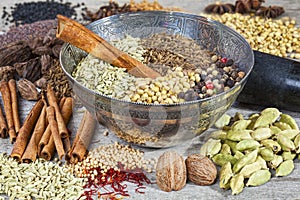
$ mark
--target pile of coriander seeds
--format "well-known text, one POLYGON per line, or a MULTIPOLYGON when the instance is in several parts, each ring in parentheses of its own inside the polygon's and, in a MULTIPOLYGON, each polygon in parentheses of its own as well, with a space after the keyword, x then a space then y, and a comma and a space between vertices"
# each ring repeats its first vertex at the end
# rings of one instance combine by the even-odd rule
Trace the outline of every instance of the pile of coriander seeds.
POLYGON ((300 59, 300 29, 297 24, 296 20, 289 17, 285 17, 278 19, 266 19, 259 16, 243 15, 239 13, 226 13, 222 15, 205 15, 207 17, 220 22, 232 28, 242 35, 249 43, 253 49, 259 51, 282 57, 287 57, 295 59, 300 59))
POLYGON ((80 83, 86 87, 102 94, 119 99, 133 102, 155 104, 170 104, 198 100, 210 97, 228 90, 233 87, 244 78, 245 74, 232 59, 218 56, 213 52, 203 49, 192 39, 182 36, 176 34, 172 35, 164 33, 158 33, 146 38, 134 38, 128 35, 123 39, 116 41, 111 41, 114 46, 159 72, 162 76, 154 79, 146 78, 136 78, 125 71, 125 69, 120 69, 96 58, 90 55, 82 59, 73 72, 72 76, 80 83))

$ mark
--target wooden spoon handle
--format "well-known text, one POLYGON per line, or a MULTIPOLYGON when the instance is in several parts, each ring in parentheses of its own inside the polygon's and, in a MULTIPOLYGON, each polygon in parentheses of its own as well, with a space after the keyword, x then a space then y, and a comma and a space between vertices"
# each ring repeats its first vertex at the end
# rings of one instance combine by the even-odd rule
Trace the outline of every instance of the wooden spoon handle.
POLYGON ((117 67, 126 68, 129 73, 137 77, 144 77, 155 78, 161 76, 160 74, 142 63, 133 58, 124 52, 119 50, 110 44, 98 35, 79 23, 73 20, 61 15, 57 15, 58 23, 56 37, 77 47, 105 61, 117 67))

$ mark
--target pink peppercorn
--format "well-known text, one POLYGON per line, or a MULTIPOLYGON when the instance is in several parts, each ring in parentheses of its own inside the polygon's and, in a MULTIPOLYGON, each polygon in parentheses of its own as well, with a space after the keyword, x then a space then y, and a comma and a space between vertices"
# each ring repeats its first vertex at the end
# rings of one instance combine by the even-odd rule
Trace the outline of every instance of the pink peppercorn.
POLYGON ((205 85, 207 89, 212 89, 210 90, 214 89, 214 83, 213 85, 212 81, 209 81, 205 82, 205 85))
POLYGON ((223 63, 226 63, 228 59, 225 57, 224 57, 219 60, 223 63))

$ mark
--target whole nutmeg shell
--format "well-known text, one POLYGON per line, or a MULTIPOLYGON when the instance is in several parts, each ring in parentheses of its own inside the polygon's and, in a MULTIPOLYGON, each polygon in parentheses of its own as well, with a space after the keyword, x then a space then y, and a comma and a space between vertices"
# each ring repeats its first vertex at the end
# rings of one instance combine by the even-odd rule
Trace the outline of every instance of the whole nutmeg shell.
POLYGON ((185 161, 187 169, 187 175, 189 180, 194 183, 198 185, 209 185, 213 184, 216 179, 217 175, 217 169, 215 165, 208 157, 198 154, 192 154, 187 157, 185 161))
POLYGON ((164 153, 159 157, 156 167, 156 179, 158 187, 162 190, 168 192, 174 190, 176 191, 181 189, 186 185, 187 173, 184 158, 174 151, 168 151, 164 153))

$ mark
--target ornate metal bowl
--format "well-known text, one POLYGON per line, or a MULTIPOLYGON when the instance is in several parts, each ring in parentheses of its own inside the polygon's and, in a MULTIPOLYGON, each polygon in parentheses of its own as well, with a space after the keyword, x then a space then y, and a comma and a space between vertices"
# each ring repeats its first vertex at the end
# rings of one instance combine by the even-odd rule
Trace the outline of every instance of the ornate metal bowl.
POLYGON ((254 64, 254 58, 252 49, 243 37, 235 31, 220 23, 197 15, 187 14, 176 12, 152 11, 146 12, 128 13, 113 16, 99 20, 88 25, 87 27, 109 41, 125 37, 126 34, 136 37, 144 38, 149 36, 154 33, 164 32, 168 33, 179 34, 192 38, 196 41, 204 48, 211 50, 215 50, 217 54, 228 58, 232 58, 246 73, 245 78, 231 89, 212 97, 204 99, 183 103, 164 105, 156 105, 152 104, 128 102, 102 95, 83 86, 76 81, 71 75, 75 67, 82 58, 86 56, 86 53, 69 44, 65 44, 61 50, 60 59, 61 65, 73 86, 73 90, 87 110, 93 113, 97 116, 98 121, 106 126, 119 137, 128 142, 149 147, 156 147, 156 148, 173 146, 191 139, 200 134, 212 126, 217 119, 228 110, 235 100, 245 84, 254 64))

